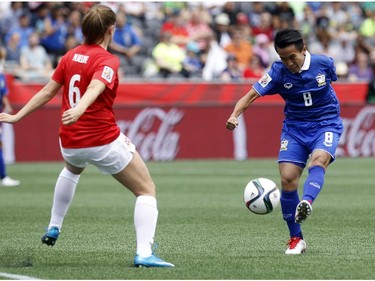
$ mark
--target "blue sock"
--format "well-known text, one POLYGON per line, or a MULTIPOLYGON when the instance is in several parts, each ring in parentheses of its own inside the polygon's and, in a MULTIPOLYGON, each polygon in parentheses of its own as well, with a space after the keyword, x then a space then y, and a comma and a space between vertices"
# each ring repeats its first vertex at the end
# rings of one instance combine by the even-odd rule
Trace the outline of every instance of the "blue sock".
POLYGON ((296 207, 300 201, 299 198, 297 190, 295 191, 282 191, 281 193, 281 197, 280 199, 283 218, 286 222, 290 233, 290 237, 296 236, 302 238, 303 238, 300 224, 296 223, 295 222, 295 213, 296 207))
POLYGON ((324 183, 325 170, 323 167, 319 166, 313 166, 308 170, 309 174, 304 184, 304 191, 302 199, 305 200, 310 201, 308 202, 313 203, 315 199, 316 199, 322 188, 324 183))
POLYGON ((3 152, 1 148, 0 149, 0 177, 2 180, 5 176, 6 177, 5 163, 4 162, 3 156, 3 152))

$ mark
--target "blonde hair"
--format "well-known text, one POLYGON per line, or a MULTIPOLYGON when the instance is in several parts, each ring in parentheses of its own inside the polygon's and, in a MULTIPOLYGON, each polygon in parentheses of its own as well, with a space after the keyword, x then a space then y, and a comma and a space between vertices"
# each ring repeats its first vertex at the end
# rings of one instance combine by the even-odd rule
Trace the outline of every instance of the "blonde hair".
POLYGON ((99 4, 92 7, 89 11, 85 16, 82 22, 82 32, 84 36, 86 44, 98 44, 102 43, 105 37, 106 31, 107 33, 108 28, 116 23, 116 16, 112 9, 104 5, 99 4))

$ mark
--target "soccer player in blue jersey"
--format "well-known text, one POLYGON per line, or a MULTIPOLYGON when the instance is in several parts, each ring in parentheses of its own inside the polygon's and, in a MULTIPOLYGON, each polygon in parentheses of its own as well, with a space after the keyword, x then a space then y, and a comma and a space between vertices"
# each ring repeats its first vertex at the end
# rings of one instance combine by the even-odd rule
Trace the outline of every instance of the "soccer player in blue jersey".
POLYGON ((281 179, 281 210, 290 232, 289 246, 285 254, 299 254, 305 252, 306 244, 302 234, 301 225, 312 212, 312 204, 317 197, 323 186, 326 169, 335 160, 335 153, 343 128, 340 112, 339 102, 333 89, 331 83, 337 79, 333 60, 327 56, 310 54, 307 50, 300 32, 294 29, 285 29, 278 32, 275 37, 275 49, 281 60, 273 63, 270 69, 258 82, 253 85, 252 89, 237 102, 232 113, 227 121, 226 126, 231 131, 238 126, 238 116, 248 108, 257 98, 267 95, 279 94, 285 101, 284 112, 285 116, 281 136, 281 143, 278 158, 279 171, 281 179), (310 156, 308 176, 303 186, 303 194, 301 201, 297 192, 300 178, 310 156))
MULTIPOLYGON (((4 47, 0 47, 0 112, 8 112, 8 113, 12 112, 12 108, 9 101, 8 96, 8 88, 6 84, 6 79, 3 73, 3 66, 6 55, 6 51, 4 47)), ((6 166, 3 155, 3 144, 2 139, 3 135, 2 130, 2 125, 0 122, 0 186, 16 186, 20 185, 20 181, 10 178, 7 174, 6 170, 6 166)))

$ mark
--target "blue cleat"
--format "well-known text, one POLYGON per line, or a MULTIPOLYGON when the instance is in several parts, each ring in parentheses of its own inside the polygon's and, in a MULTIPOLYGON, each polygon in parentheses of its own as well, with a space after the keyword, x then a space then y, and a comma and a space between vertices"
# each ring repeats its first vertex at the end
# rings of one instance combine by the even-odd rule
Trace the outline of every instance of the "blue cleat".
POLYGON ((143 257, 137 254, 134 258, 134 263, 135 267, 174 267, 174 264, 170 263, 165 261, 153 254, 152 255, 147 257, 143 257))
POLYGON ((57 240, 60 233, 59 229, 57 227, 53 227, 49 229, 48 229, 46 233, 44 235, 41 240, 42 242, 43 243, 49 246, 54 246, 56 241, 57 240))

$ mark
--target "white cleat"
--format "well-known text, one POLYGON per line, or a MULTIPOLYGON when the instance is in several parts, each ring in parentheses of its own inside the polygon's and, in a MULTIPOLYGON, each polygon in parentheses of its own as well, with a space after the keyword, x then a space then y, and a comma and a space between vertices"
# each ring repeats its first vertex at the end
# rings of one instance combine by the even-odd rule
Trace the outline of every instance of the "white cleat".
POLYGON ((1 179, 0 185, 3 186, 16 186, 20 185, 20 181, 18 180, 13 179, 8 176, 4 177, 6 178, 1 179))
POLYGON ((305 252, 307 246, 305 241, 302 238, 298 237, 291 237, 288 243, 289 247, 285 252, 285 254, 292 255, 297 255, 305 252))

